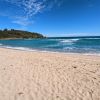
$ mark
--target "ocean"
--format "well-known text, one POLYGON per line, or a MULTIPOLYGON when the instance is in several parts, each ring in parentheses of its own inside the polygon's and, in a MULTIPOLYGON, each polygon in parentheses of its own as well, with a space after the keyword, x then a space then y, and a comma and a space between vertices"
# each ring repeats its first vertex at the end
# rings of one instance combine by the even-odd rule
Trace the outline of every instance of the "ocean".
POLYGON ((0 47, 7 48, 17 49, 22 50, 32 51, 36 50, 43 51, 61 52, 68 53, 77 53, 92 54, 100 54, 100 37, 58 37, 60 38, 56 37, 52 38, 54 37, 50 38, 42 39, 22 39, 6 40, 0 40, 0 47))

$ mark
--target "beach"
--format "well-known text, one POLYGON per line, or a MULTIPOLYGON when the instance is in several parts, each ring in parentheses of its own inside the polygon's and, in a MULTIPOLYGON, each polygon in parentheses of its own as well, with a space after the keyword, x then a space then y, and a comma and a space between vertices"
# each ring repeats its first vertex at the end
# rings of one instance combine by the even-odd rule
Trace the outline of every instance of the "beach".
POLYGON ((0 100, 100 100, 100 56, 92 55, 72 54, 44 52, 36 51, 32 52, 26 51, 17 50, 2 48, 0 48, 0 100))

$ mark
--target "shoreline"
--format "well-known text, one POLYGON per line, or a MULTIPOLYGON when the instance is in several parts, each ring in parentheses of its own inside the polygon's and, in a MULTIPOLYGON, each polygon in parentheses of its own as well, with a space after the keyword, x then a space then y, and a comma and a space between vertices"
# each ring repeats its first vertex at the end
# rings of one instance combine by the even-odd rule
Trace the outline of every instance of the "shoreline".
POLYGON ((0 40, 18 40, 23 39, 25 38, 0 38, 0 40))
POLYGON ((58 54, 59 53, 67 55, 80 55, 93 56, 100 56, 100 53, 76 53, 66 52, 54 51, 44 50, 32 49, 24 47, 0 47, 1 48, 14 50, 23 51, 30 52, 34 52, 47 53, 52 53, 56 54, 57 53, 58 54))
MULTIPOLYGON (((66 38, 66 40, 60 39, 62 40, 57 39, 59 40, 53 40, 54 41, 56 42, 53 46, 52 41, 52 40, 48 40, 44 42, 44 39, 42 42, 41 40, 37 42, 36 41, 32 41, 32 45, 31 42, 29 39, 25 39, 25 40, 29 40, 30 41, 25 41, 21 39, 20 40, 22 40, 20 44, 20 41, 19 42, 18 40, 19 44, 18 46, 17 41, 10 41, 10 44, 9 41, 1 41, 0 47, 12 49, 17 50, 23 51, 21 50, 26 51, 32 51, 30 52, 34 51, 43 52, 58 53, 71 54, 76 54, 87 55, 100 56, 100 52, 99 49, 100 49, 98 45, 93 42, 93 45, 91 41, 92 40, 88 40, 89 42, 89 46, 85 44, 84 40, 85 41, 86 40, 76 39, 77 38, 73 39, 74 38, 70 39, 69 37, 68 41, 66 38), (84 44, 82 45, 77 45, 81 43, 82 43, 84 44), (46 43, 49 41, 51 43, 46 43), (25 44, 23 45, 22 43, 24 42, 25 44), (39 48, 37 47, 40 46, 39 48), (91 42, 91 46, 90 44, 91 42), (9 43, 6 43, 7 42, 9 43)), ((99 43, 100 40, 97 39, 96 43, 99 43)))
POLYGON ((26 40, 31 39, 46 39, 44 38, 6 38, 4 39, 0 39, 1 40, 21 40, 28 39, 26 40))

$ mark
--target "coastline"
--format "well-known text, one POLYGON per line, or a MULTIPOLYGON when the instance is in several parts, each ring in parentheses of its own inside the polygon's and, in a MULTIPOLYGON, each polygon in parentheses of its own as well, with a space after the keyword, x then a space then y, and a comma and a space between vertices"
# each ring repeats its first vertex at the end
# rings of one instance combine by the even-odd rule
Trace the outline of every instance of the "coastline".
POLYGON ((22 39, 24 38, 0 38, 0 40, 13 40, 22 39))
POLYGON ((61 53, 59 54, 70 55, 80 55, 93 56, 100 56, 100 53, 77 53, 67 52, 53 51, 46 50, 32 49, 24 47, 15 47, 5 46, 1 46, 0 48, 8 49, 21 51, 32 52, 38 52, 43 53, 41 52, 46 53, 52 53, 56 54, 59 53, 57 54, 61 53))
POLYGON ((42 52, 36 51, 32 52, 16 50, 3 48, 0 48, 0 100, 8 100, 8 98, 11 100, 42 100, 40 99, 49 100, 62 100, 60 99, 67 100, 99 100, 100 98, 100 57, 98 56, 93 56, 77 54, 54 53, 48 52, 42 52))
POLYGON ((5 40, 0 41, 0 47, 13 49, 17 50, 32 51, 44 52, 57 53, 72 54, 90 55, 100 56, 100 46, 99 48, 100 42, 100 38, 89 38, 91 37, 87 38, 83 38, 85 39, 79 38, 75 38, 75 39, 67 37, 69 38, 66 38, 65 36, 65 39, 61 38, 62 39, 53 40, 55 39, 46 39, 48 40, 42 39, 24 39, 16 40, 18 39, 10 40, 11 41, 7 40, 7 41, 5 40))

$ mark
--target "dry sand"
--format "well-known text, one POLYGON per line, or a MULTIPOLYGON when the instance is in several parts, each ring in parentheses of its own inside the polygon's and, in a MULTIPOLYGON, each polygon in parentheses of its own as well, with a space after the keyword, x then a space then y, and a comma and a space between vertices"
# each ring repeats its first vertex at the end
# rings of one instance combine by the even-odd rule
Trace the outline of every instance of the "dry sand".
POLYGON ((0 48, 0 100, 100 100, 100 57, 98 56, 91 56, 75 54, 52 53, 34 52, 32 52, 15 50, 0 48))

